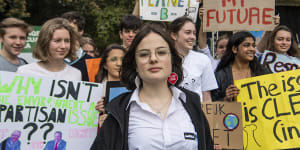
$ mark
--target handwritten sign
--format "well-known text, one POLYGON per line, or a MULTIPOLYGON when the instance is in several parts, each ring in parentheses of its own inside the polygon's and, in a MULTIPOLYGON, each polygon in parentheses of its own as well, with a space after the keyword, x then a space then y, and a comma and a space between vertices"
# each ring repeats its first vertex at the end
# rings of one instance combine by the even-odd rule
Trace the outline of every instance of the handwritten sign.
POLYGON ((204 0, 203 2, 205 10, 205 14, 203 18, 204 24, 203 22, 204 32, 221 31, 246 30, 253 31, 263 30, 268 31, 274 29, 273 21, 275 2, 274 0, 204 0))
POLYGON ((244 150, 284 149, 300 147, 300 126, 299 122, 300 116, 300 70, 282 72, 235 81, 235 85, 240 89, 240 93, 236 99, 242 104, 243 116, 244 138, 244 150))
MULTIPOLYGON (((60 145, 66 149, 79 150, 86 149, 90 147, 97 133, 98 119, 98 113, 95 109, 96 102, 99 100, 102 95, 102 84, 52 79, 43 77, 38 77, 22 75, 10 72, 6 72, 0 71, 0 141, 2 146, 6 141, 17 137, 17 141, 21 144, 17 147, 27 150, 38 150, 47 149, 52 146, 54 148, 53 139, 60 135, 63 145, 60 145), (20 134, 20 136, 15 136, 20 134)), ((59 150, 64 148, 58 148, 59 150)))
POLYGON ((29 33, 26 41, 26 44, 23 51, 21 52, 32 53, 32 51, 35 46, 36 42, 38 38, 39 33, 41 28, 41 26, 33 26, 33 31, 29 33))
POLYGON ((185 15, 191 18, 192 18, 195 22, 198 14, 199 1, 198 3, 197 0, 140 0, 140 18, 143 20, 165 21, 172 21, 177 18, 185 15))
POLYGON ((275 72, 279 72, 291 70, 300 69, 300 59, 295 57, 288 56, 281 54, 273 52, 266 50, 265 51, 263 55, 261 60, 261 64, 262 64, 266 67, 271 71, 277 73, 275 72))
POLYGON ((240 103, 236 102, 205 102, 201 104, 203 112, 204 112, 209 123, 211 131, 211 134, 215 145, 221 145, 223 149, 224 148, 229 149, 242 149, 243 147, 243 137, 242 108, 240 103))

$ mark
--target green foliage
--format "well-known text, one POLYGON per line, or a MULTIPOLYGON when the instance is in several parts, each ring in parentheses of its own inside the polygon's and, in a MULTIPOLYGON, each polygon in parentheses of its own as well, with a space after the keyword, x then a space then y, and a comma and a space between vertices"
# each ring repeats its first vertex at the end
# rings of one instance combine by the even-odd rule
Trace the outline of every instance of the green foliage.
POLYGON ((100 51, 104 49, 108 45, 112 43, 120 43, 119 34, 119 27, 120 21, 123 16, 132 12, 135 4, 135 0, 79 0, 66 0, 65 2, 66 6, 73 8, 73 10, 79 11, 84 17, 85 15, 86 21, 85 34, 91 36, 95 41, 100 51))
POLYGON ((15 17, 23 19, 27 22, 33 25, 42 25, 45 21, 54 17, 59 17, 63 13, 69 11, 77 11, 81 13, 86 19, 85 34, 91 36, 95 41, 97 45, 99 50, 103 49, 108 45, 112 43, 120 43, 119 34, 118 35, 120 21, 123 16, 132 12, 135 4, 135 0, 0 0, 0 20, 7 17, 15 17))
POLYGON ((121 19, 124 14, 128 14, 127 13, 126 9, 119 7, 110 6, 103 9, 103 12, 107 12, 105 13, 101 13, 96 20, 97 24, 96 23, 97 29, 96 42, 99 43, 99 42, 106 43, 106 45, 102 45, 101 49, 104 49, 108 44, 115 43, 119 43, 119 32, 118 34, 119 28, 119 24, 121 19))
POLYGON ((30 16, 26 9, 26 0, 0 0, 0 11, 1 17, 10 17, 25 18, 30 16))

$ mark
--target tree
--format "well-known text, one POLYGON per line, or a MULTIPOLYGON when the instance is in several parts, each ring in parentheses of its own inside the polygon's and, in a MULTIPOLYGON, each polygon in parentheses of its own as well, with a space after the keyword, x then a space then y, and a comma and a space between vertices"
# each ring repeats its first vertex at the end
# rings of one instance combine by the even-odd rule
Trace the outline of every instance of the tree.
POLYGON ((30 24, 35 25, 41 25, 47 20, 52 18, 61 16, 64 12, 71 11, 78 11, 86 18, 86 22, 85 33, 90 36, 94 39, 97 45, 100 50, 104 49, 108 44, 120 42, 118 31, 119 31, 119 24, 122 17, 124 15, 132 12, 135 2, 135 0, 0 0, 0 19, 8 17, 14 17, 18 18, 23 19, 30 24))
POLYGON ((28 17, 31 15, 27 12, 26 7, 26 0, 0 0, 0 18, 12 17, 23 18, 28 17))

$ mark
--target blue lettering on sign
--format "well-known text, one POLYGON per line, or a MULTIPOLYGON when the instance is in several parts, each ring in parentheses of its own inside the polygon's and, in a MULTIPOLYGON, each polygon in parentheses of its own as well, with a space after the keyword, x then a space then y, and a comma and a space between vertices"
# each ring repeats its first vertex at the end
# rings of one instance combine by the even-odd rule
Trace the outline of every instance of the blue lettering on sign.
POLYGON ((176 13, 170 13, 171 16, 176 16, 178 14, 176 13))
POLYGON ((157 12, 151 12, 151 15, 157 15, 157 12))
POLYGON ((185 6, 181 3, 185 2, 183 0, 179 0, 178 3, 178 7, 183 7, 185 6))

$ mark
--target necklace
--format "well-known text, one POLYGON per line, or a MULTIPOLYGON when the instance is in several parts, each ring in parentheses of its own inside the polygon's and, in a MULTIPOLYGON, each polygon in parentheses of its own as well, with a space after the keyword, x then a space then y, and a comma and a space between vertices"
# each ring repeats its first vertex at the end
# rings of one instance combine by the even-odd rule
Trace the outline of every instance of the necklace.
POLYGON ((236 80, 243 79, 247 78, 252 77, 251 70, 250 69, 244 70, 237 70, 233 68, 232 69, 233 79, 236 80))
POLYGON ((163 120, 166 114, 170 104, 172 100, 169 100, 165 103, 159 107, 155 106, 152 104, 148 102, 147 101, 145 97, 140 93, 139 95, 140 95, 141 100, 142 100, 147 104, 149 105, 152 111, 154 111, 155 115, 156 114, 163 120))

